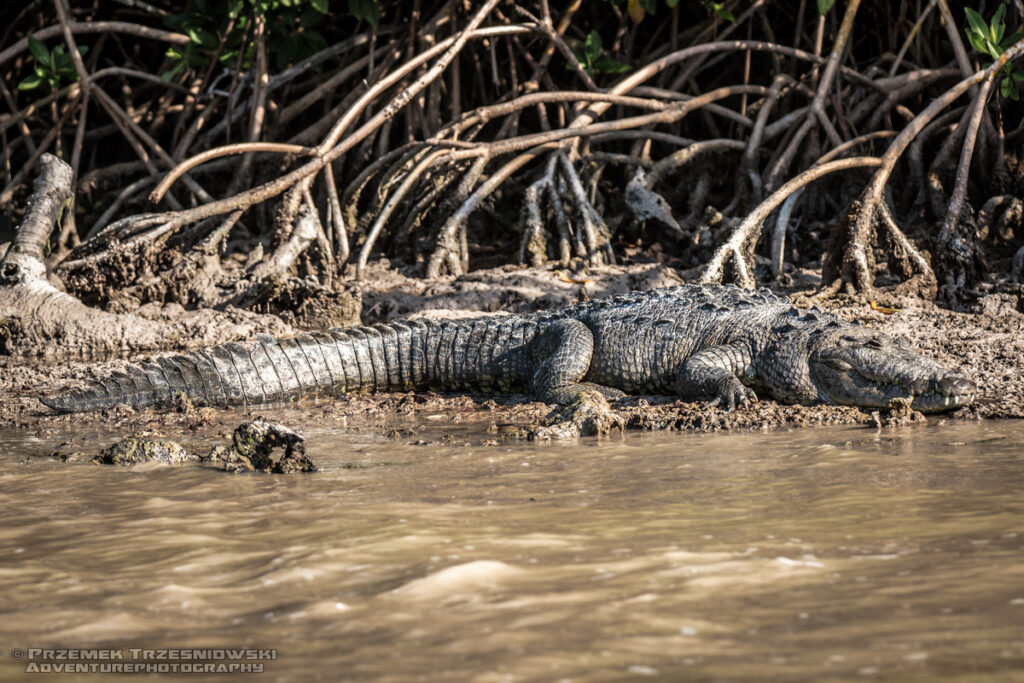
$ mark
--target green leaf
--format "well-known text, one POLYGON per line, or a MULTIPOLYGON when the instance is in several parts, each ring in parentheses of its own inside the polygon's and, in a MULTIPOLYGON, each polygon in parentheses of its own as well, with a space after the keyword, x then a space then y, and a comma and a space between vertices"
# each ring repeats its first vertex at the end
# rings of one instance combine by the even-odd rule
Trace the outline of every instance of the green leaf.
POLYGON ((1004 52, 1018 42, 1024 37, 1024 32, 1018 31, 1005 38, 1000 44, 1000 49, 1004 52))
POLYGON ((49 67, 51 71, 55 71, 60 68, 60 65, 68 60, 70 56, 66 55, 66 47, 62 44, 55 47, 53 51, 50 52, 49 57, 49 67))
POLYGON ((18 84, 17 89, 23 91, 32 90, 40 86, 45 79, 37 74, 34 74, 24 79, 18 84))
POLYGON ((1009 78, 1005 78, 1001 81, 1000 88, 1000 93, 1006 98, 1015 101, 1019 101, 1019 91, 1014 79, 1009 78))
POLYGON ((350 13, 358 19, 364 19, 375 28, 378 26, 380 15, 380 9, 377 0, 349 0, 349 7, 350 13))
POLYGON ((981 15, 971 8, 965 8, 968 25, 966 32, 968 39, 974 49, 980 52, 988 54, 987 43, 989 32, 989 28, 981 15))
MULTIPOLYGON (((579 62, 586 67, 588 63, 587 58, 583 51, 575 47, 570 48, 577 60, 579 62)), ((567 61, 566 64, 566 68, 570 70, 575 70, 575 66, 571 62, 567 61)))
POLYGON ((50 58, 50 53, 44 44, 33 36, 28 36, 28 43, 30 51, 36 60, 41 63, 48 63, 50 58))
POLYGON ((994 58, 998 58, 1001 53, 999 46, 992 41, 990 36, 987 34, 983 37, 984 51, 986 53, 994 58))
POLYGON ((631 70, 630 66, 608 56, 603 56, 594 62, 593 66, 595 70, 609 74, 617 74, 627 72, 631 70))
POLYGON ((731 22, 735 22, 735 17, 731 11, 726 8, 723 4, 711 1, 710 6, 714 13, 721 19, 731 22))
POLYGON ((627 0, 627 12, 634 23, 638 24, 643 20, 646 14, 646 10, 639 0, 627 0))
POLYGON ((988 32, 988 25, 980 14, 976 11, 970 8, 965 8, 965 12, 971 31, 983 35, 988 32))
POLYGON ((985 43, 984 36, 969 29, 966 33, 968 40, 974 49, 979 52, 985 53, 985 43))
POLYGON ((998 58, 1002 53, 1003 51, 998 44, 994 43, 989 37, 986 37, 986 43, 988 54, 994 58, 998 58))
POLYGON ((601 36, 596 30, 592 30, 588 35, 584 43, 584 52, 587 58, 586 63, 589 65, 599 58, 603 48, 601 36))
POLYGON ((817 7, 820 15, 823 16, 827 14, 831 10, 836 0, 817 0, 817 7))
POLYGON ((77 73, 74 67, 74 63, 72 58, 69 54, 61 53, 62 54, 56 55, 54 71, 64 77, 73 79, 77 78, 77 73))
POLYGON ((185 68, 185 64, 182 60, 172 68, 172 69, 161 74, 161 79, 165 82, 169 82, 179 73, 185 68))
POLYGON ((315 10, 322 14, 327 14, 328 10, 328 0, 310 0, 310 3, 315 10))
POLYGON ((1005 15, 1006 9, 1005 4, 1000 4, 993 17, 990 23, 990 27, 989 31, 992 42, 998 45, 1001 41, 1005 31, 1005 25, 1003 20, 1005 15))
POLYGON ((214 49, 217 45, 217 40, 215 35, 206 29, 198 28, 192 28, 187 31, 190 40, 195 44, 197 44, 205 49, 214 49))
POLYGON ((301 13, 299 17, 299 26, 304 29, 306 29, 316 25, 324 18, 325 14, 311 7, 306 7, 301 13))
POLYGON ((967 30, 967 37, 973 48, 979 52, 985 54, 989 54, 989 49, 988 44, 991 40, 986 32, 980 32, 976 31, 972 28, 967 30))
POLYGON ((665 0, 666 2, 666 6, 670 8, 673 8, 677 6, 678 2, 678 0, 665 0))

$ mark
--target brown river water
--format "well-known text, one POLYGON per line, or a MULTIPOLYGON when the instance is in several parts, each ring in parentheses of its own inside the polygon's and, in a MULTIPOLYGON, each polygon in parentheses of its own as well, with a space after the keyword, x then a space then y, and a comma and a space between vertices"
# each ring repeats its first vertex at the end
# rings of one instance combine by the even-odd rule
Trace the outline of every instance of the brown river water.
MULTIPOLYGON (((638 433, 559 444, 506 442, 494 447, 416 446, 368 432, 329 430, 268 413, 303 432, 320 473, 304 475, 231 475, 207 468, 145 465, 130 469, 63 463, 41 456, 68 437, 108 442, 117 434, 54 434, 43 440, 0 430, 0 680, 108 680, 111 675, 51 673, 55 663, 29 648, 100 648, 157 666, 146 648, 252 649, 263 674, 190 674, 186 680, 558 681, 563 680, 801 681, 868 680, 1024 681, 1024 421, 938 422, 903 429, 833 428, 723 434, 638 433)), ((455 426, 457 441, 482 437, 479 427, 455 426)))

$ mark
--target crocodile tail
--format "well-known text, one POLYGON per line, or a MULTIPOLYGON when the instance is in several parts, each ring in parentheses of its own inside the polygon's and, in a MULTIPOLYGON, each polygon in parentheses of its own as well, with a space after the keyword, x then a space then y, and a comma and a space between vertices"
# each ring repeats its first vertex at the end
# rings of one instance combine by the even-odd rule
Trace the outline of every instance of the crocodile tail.
POLYGON ((339 328, 282 339, 260 334, 253 342, 231 343, 133 365, 97 381, 90 381, 86 388, 40 397, 42 403, 59 412, 84 412, 125 404, 135 407, 170 407, 179 394, 185 394, 195 405, 218 406, 242 406, 275 403, 311 396, 382 390, 409 390, 427 385, 425 356, 431 323, 411 322, 339 328))

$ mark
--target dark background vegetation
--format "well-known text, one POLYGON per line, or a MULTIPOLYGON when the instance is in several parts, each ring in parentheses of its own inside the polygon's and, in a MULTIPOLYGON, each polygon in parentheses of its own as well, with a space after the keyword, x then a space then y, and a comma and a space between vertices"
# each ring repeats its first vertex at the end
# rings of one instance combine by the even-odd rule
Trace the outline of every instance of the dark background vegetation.
MULTIPOLYGON (((879 156, 924 107, 1015 43, 1021 8, 982 2, 970 5, 998 35, 991 55, 978 51, 963 3, 860 2, 838 62, 843 67, 825 87, 818 121, 801 112, 815 96, 850 5, 811 1, 715 2, 652 0, 504 1, 486 16, 481 26, 531 25, 524 33, 469 40, 444 72, 336 159, 307 186, 160 232, 131 218, 144 213, 191 209, 278 179, 309 160, 302 154, 263 153, 226 156, 194 169, 155 204, 149 192, 174 165, 209 150, 232 143, 266 141, 315 148, 359 97, 418 54, 463 30, 483 3, 448 0, 234 0, 69 2, 68 23, 124 22, 124 30, 72 31, 83 61, 76 67, 63 32, 17 47, 24 38, 61 23, 57 3, 39 0, 2 9, 0 136, 0 242, 11 241, 43 150, 67 159, 74 169, 75 210, 48 241, 48 264, 73 293, 88 304, 123 311, 151 301, 176 301, 190 307, 269 306, 265 286, 296 274, 321 289, 363 274, 357 258, 389 198, 398 203, 364 254, 428 277, 519 261, 581 268, 614 261, 661 260, 688 272, 720 256, 715 278, 750 283, 790 278, 794 268, 824 268, 823 287, 857 294, 914 283, 900 291, 957 302, 1011 279, 1021 239, 1021 111, 1012 64, 999 72, 986 96, 976 139, 967 132, 979 86, 952 102, 896 163, 879 209, 870 207, 866 231, 855 227, 874 168, 842 171, 809 185, 773 247, 777 211, 733 252, 718 252, 758 203, 843 141, 868 136, 843 155, 879 156), (600 93, 653 62, 683 48, 724 40, 765 41, 821 56, 817 63, 771 50, 717 49, 660 70, 643 84, 641 108, 617 101, 594 120, 614 122, 727 86, 741 89, 677 120, 636 125, 637 135, 566 137, 561 148, 541 150, 495 185, 463 219, 458 211, 521 150, 456 161, 441 159, 417 176, 412 168, 433 150, 488 144, 567 127, 590 103, 571 93, 600 93), (645 214, 628 192, 638 168, 650 169, 693 141, 724 141, 688 161, 668 164, 643 196, 664 202, 668 215, 645 214), (479 122, 457 137, 443 131, 476 110, 537 93, 567 92, 566 99, 527 106, 479 122), (948 221, 964 149, 969 150, 964 202, 948 221), (751 146, 753 124, 763 110, 775 136, 751 146), (942 15, 952 17, 968 61, 959 58, 942 15), (319 219, 303 238, 300 218, 307 209, 319 219), (867 271, 850 265, 861 251, 868 253, 867 271), (80 69, 97 76, 83 89, 80 69)), ((373 118, 428 70, 431 60, 379 93, 339 139, 373 118)))

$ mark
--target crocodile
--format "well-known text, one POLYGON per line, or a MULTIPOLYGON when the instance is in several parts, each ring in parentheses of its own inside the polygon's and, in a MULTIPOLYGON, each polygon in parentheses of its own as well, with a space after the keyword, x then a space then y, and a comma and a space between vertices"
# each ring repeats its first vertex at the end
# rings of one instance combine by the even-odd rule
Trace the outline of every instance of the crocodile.
POLYGON ((276 403, 313 395, 336 395, 348 392, 434 390, 494 393, 528 392, 542 401, 567 404, 589 389, 615 400, 629 393, 708 397, 709 405, 731 410, 757 400, 757 391, 784 403, 849 405, 885 409, 895 399, 910 399, 912 409, 932 413, 970 404, 979 392, 971 378, 912 350, 907 343, 816 308, 802 309, 765 289, 750 291, 727 285, 692 284, 619 295, 537 313, 436 321, 418 320, 339 328, 281 339, 262 334, 253 341, 226 344, 134 364, 81 388, 39 398, 47 406, 63 413, 96 410, 123 403, 138 407, 169 407, 182 392, 197 405, 240 406, 276 403))

